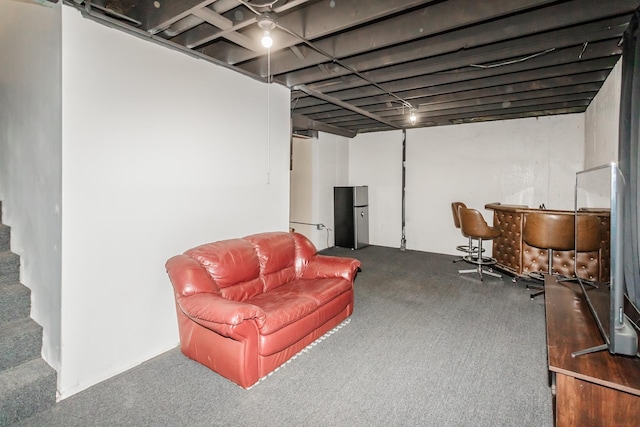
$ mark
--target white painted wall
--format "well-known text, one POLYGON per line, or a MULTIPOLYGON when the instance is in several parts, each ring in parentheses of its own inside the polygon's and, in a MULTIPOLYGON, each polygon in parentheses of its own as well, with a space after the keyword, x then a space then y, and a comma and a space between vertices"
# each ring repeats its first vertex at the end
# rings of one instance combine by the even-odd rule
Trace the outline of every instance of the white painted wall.
POLYGON ((294 137, 292 140, 292 168, 290 174, 290 227, 310 238, 313 227, 306 224, 313 224, 313 196, 314 192, 313 179, 313 148, 314 140, 304 138, 294 137))
MULTIPOLYGON (((453 225, 450 206, 453 201, 461 201, 483 213, 488 222, 492 222, 492 212, 484 210, 484 204, 491 202, 526 205, 536 207, 543 203, 550 209, 572 209, 575 172, 583 168, 584 118, 582 114, 567 115, 407 130, 406 193, 406 236, 408 249, 456 255, 455 246, 461 243, 462 235, 453 225)), ((401 174, 402 136, 399 131, 357 135, 349 145, 350 183, 354 185, 369 184, 370 200, 370 240, 372 244, 399 248, 401 237, 401 174)))
POLYGON ((334 187, 349 185, 349 159, 348 138, 320 132, 314 148, 314 170, 319 172, 314 175, 315 185, 318 191, 314 192, 314 210, 317 214, 315 222, 323 224, 329 229, 311 230, 319 249, 335 246, 334 229, 334 187))
POLYGON ((621 87, 621 68, 622 60, 619 60, 611 72, 598 93, 585 112, 585 158, 584 163, 585 169, 612 162, 618 162, 618 148, 620 101, 621 87))
MULTIPOLYGON (((349 143, 349 185, 355 186, 362 185, 368 185, 369 209, 369 244, 390 247, 399 247, 402 235, 402 143, 403 137, 401 131, 389 131, 387 132, 366 133, 357 136, 349 143)), ((406 216, 410 216, 409 211, 406 216)))
POLYGON ((316 226, 291 223, 292 227, 309 238, 319 250, 334 246, 333 187, 350 185, 348 181, 349 173, 348 149, 349 140, 345 137, 319 132, 318 137, 310 139, 293 138, 293 170, 291 176, 291 221, 325 225, 320 231, 316 226))
POLYGON ((64 7, 62 15, 63 75, 62 218, 62 364, 59 374, 59 389, 62 399, 177 345, 178 337, 172 291, 163 263, 171 256, 202 243, 264 231, 288 229, 289 199, 289 90, 278 85, 268 86, 236 73, 82 18, 76 10, 64 7), (267 119, 267 90, 270 90, 270 124, 267 119))
POLYGON ((21 256, 21 282, 32 291, 31 317, 43 327, 43 358, 55 369, 60 369, 61 233, 61 59, 61 4, 47 7, 32 3, 3 0, 0 4, 0 117, 0 199, 3 203, 3 222, 12 227, 11 250, 21 256))
POLYGON ((163 266, 168 258, 198 244, 264 231, 288 229, 289 203, 289 90, 275 84, 270 87, 231 71, 86 20, 72 8, 63 9, 63 156, 62 361, 58 385, 63 398, 127 369, 177 345, 178 339, 172 291, 163 266), (270 125, 267 120, 267 90, 270 90, 270 125))

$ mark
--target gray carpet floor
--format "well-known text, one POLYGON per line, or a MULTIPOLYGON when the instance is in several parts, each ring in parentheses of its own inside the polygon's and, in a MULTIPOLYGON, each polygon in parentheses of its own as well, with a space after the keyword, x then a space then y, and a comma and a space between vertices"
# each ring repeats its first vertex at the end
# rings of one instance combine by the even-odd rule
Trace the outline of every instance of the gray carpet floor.
POLYGON ((552 402, 546 363, 544 300, 540 298, 531 301, 523 283, 513 283, 508 275, 500 279, 486 277, 482 283, 473 275, 459 275, 456 270, 469 267, 452 263, 452 256, 372 246, 355 251, 339 248, 327 249, 324 254, 355 257, 362 261, 362 269, 355 281, 355 310, 350 322, 291 361, 249 390, 245 390, 185 357, 176 348, 137 367, 57 403, 52 409, 17 424, 24 426, 390 426, 552 426, 552 402))

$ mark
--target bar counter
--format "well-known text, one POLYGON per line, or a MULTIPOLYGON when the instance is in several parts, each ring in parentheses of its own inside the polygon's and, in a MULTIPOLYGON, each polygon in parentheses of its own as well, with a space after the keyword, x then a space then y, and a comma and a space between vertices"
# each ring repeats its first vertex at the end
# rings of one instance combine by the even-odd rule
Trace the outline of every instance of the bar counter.
MULTIPOLYGON (((547 270, 548 262, 548 250, 529 246, 523 239, 523 232, 528 213, 544 213, 574 215, 574 211, 537 209, 519 205, 507 205, 499 203, 490 203, 485 205, 485 209, 493 211, 493 226, 501 231, 501 235, 493 240, 493 256, 497 262, 496 267, 515 276, 525 276, 531 272, 547 270)), ((602 210, 593 210, 585 213, 589 215, 594 215, 598 217, 602 225, 602 237, 599 251, 579 252, 577 258, 577 269, 582 272, 580 276, 594 281, 603 282, 609 280, 610 239, 609 218, 609 212, 602 210)), ((575 258, 574 251, 554 251, 553 270, 557 273, 570 277, 574 276, 574 266, 575 258)))

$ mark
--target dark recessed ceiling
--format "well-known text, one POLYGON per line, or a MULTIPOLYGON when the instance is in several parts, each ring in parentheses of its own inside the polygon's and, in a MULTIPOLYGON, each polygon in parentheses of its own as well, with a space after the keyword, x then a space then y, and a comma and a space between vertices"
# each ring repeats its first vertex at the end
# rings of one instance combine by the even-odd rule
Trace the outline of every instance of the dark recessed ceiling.
POLYGON ((394 1, 390 0, 144 0, 64 0, 92 19, 131 31, 143 37, 212 61, 264 81, 270 71, 274 81, 292 89, 292 122, 295 130, 315 129, 348 136, 363 132, 583 112, 595 95, 619 58, 621 37, 640 0, 577 0, 573 1, 503 0, 394 1), (272 12, 278 25, 271 31, 274 41, 268 64, 267 49, 260 44, 263 31, 258 25, 259 15, 272 12), (417 111, 417 123, 413 127, 409 122, 410 107, 417 111))

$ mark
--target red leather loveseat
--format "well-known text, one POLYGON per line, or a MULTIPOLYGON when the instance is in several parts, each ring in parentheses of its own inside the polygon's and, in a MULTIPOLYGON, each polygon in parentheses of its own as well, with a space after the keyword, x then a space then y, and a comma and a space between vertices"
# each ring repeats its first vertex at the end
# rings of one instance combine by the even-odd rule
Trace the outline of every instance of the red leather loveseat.
POLYGON ((307 238, 298 233, 270 232, 201 245, 168 260, 166 266, 174 291, 179 328, 181 351, 188 357, 195 360, 245 388, 249 387, 284 363, 314 341, 335 327, 352 314, 354 301, 353 284, 360 262, 356 259, 318 255, 315 247, 307 238))

